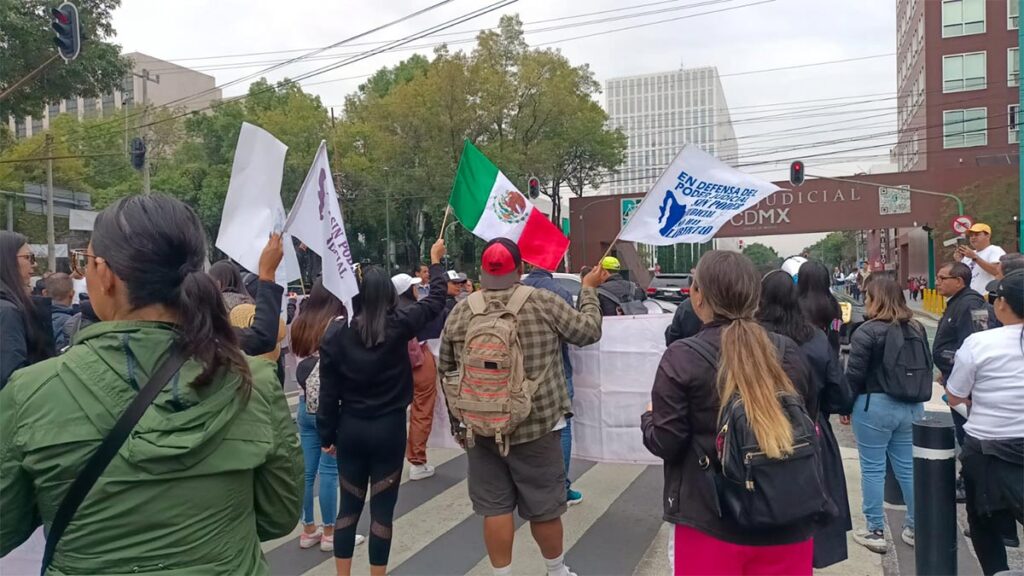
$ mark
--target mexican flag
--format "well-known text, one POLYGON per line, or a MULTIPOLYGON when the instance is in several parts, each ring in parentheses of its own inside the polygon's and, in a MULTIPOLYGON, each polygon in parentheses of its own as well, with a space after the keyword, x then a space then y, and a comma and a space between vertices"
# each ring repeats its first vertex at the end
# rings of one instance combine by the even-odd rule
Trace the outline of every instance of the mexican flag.
POLYGON ((488 241, 502 236, 516 242, 525 261, 551 271, 556 270, 569 246, 569 241, 556 226, 521 193, 511 181, 472 144, 466 139, 449 202, 455 215, 462 224, 477 236, 488 241))

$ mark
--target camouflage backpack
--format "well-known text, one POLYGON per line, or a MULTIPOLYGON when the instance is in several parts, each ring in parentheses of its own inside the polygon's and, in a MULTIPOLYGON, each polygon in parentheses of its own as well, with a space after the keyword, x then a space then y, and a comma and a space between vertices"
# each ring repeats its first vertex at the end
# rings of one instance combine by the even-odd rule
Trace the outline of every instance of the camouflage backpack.
POLYGON ((533 292, 533 287, 517 286, 506 305, 496 299, 486 302, 482 292, 470 294, 468 304, 472 313, 464 343, 458 372, 443 381, 451 415, 465 426, 467 446, 474 446, 474 435, 494 438, 503 455, 507 455, 511 433, 524 421, 531 411, 533 395, 537 388, 537 383, 526 378, 522 353, 518 332, 518 314, 533 292))

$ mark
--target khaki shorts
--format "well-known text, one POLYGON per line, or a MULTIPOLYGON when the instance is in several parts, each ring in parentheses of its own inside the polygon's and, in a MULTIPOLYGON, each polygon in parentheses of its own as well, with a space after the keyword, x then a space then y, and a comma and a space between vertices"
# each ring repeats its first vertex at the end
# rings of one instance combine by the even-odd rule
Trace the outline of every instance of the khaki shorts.
POLYGON ((559 518, 566 510, 566 497, 565 476, 560 431, 555 431, 531 442, 511 446, 508 457, 501 456, 493 438, 476 437, 474 447, 468 449, 468 478, 469 494, 476 514, 486 517, 498 516, 511 513, 518 508, 519 515, 526 521, 543 522, 559 518))

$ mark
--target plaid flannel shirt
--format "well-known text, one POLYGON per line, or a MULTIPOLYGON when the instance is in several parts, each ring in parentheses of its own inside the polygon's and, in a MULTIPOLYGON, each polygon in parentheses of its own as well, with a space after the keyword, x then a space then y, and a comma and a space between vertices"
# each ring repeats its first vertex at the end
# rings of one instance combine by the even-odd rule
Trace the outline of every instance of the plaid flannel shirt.
MULTIPOLYGON (((570 413, 571 408, 562 364, 561 341, 583 347, 597 342, 601 337, 602 319, 597 290, 584 287, 579 297, 578 311, 554 293, 544 290, 535 290, 518 315, 518 332, 523 353, 526 378, 538 381, 538 388, 532 399, 531 413, 512 433, 510 443, 514 445, 533 441, 552 431, 560 418, 570 413)), ((444 375, 458 370, 472 313, 467 302, 463 300, 452 310, 441 337, 438 373, 444 375)), ((487 290, 482 293, 488 302, 494 298, 507 303, 515 288, 502 290, 487 290)))

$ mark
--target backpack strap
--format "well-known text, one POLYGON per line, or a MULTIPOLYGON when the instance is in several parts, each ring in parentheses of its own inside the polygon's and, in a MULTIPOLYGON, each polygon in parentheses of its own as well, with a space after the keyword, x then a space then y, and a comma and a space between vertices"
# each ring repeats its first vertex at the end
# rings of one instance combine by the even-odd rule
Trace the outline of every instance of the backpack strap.
POLYGON ((616 305, 621 307, 622 301, 616 296, 611 292, 605 288, 599 287, 597 290, 598 294, 603 296, 607 298, 612 301, 616 305))
POLYGON ((518 285, 515 289, 506 305, 506 309, 513 314, 517 315, 523 307, 528 299, 533 294, 534 288, 522 285, 518 285))
POLYGON ((713 367, 717 369, 718 363, 718 352, 706 342, 695 337, 691 337, 679 341, 684 345, 692 350, 713 367))
POLYGON ((471 294, 467 299, 468 304, 473 314, 476 315, 484 314, 486 311, 487 304, 485 299, 483 293, 478 291, 471 294))

